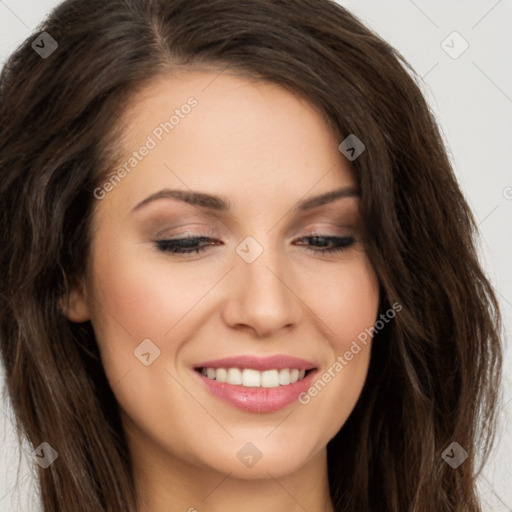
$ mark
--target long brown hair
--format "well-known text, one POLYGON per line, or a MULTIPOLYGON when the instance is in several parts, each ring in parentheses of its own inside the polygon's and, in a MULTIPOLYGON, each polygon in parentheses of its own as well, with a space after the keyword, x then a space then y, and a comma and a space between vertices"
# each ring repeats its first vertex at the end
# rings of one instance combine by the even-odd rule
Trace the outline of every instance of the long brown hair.
POLYGON ((341 141, 354 133, 367 149, 353 163, 361 191, 361 209, 367 235, 367 250, 380 282, 382 312, 396 302, 403 307, 395 319, 375 334, 368 377, 353 414, 328 445, 329 482, 335 511, 480 512, 475 479, 492 442, 501 367, 500 318, 495 295, 478 262, 474 244, 476 225, 454 176, 440 132, 418 84, 418 76, 402 56, 345 9, 330 0, 68 0, 59 5, 7 61, 0 78, 0 341, 8 392, 20 431, 35 448, 45 440, 60 454, 57 462, 38 473, 45 512, 124 512, 137 510, 131 466, 113 392, 107 383, 90 322, 75 325, 63 316, 58 303, 84 271, 87 259, 95 187, 111 173, 123 127, 120 116, 133 94, 160 75, 170 74, 175 68, 196 65, 230 70, 274 83, 308 99, 324 116, 341 141), (469 455, 456 470, 443 460, 442 452, 455 440, 469 455), (45 59, 31 45, 44 30, 59 44, 45 59))

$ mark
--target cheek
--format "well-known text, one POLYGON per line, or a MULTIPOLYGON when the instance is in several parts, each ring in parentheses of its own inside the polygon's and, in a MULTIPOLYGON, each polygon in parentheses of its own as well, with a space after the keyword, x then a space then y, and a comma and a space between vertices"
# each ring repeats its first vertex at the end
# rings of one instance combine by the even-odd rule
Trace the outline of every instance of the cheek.
MULTIPOLYGON (((132 340, 148 338, 163 339, 176 323, 182 319, 198 300, 211 287, 212 277, 203 271, 193 273, 185 272, 178 264, 172 271, 164 265, 140 259, 135 251, 129 256, 122 256, 113 263, 111 259, 100 255, 95 259, 93 273, 96 277, 92 287, 94 298, 97 322, 95 329, 99 337, 104 329, 124 329, 124 338, 128 332, 132 340)), ((115 336, 102 338, 116 340, 115 336)))
POLYGON ((310 297, 314 297, 314 304, 315 312, 325 324, 325 333, 334 349, 338 352, 346 350, 346 346, 362 332, 373 325, 377 316, 379 304, 379 286, 377 277, 372 267, 364 253, 359 253, 356 258, 334 272, 327 268, 324 276, 317 274, 315 278, 315 292, 309 292, 310 297))
MULTIPOLYGON (((167 355, 173 358, 180 347, 170 343, 172 339, 172 330, 187 314, 202 295, 207 292, 208 278, 205 282, 199 274, 196 280, 191 280, 189 275, 178 269, 169 276, 169 270, 160 264, 153 264, 143 259, 137 251, 120 249, 113 253, 112 247, 122 245, 110 244, 110 251, 98 250, 93 256, 91 268, 92 279, 88 286, 91 296, 90 301, 92 321, 104 368, 113 389, 128 372, 131 376, 115 389, 118 394, 128 381, 140 381, 141 385, 131 390, 133 400, 141 393, 149 395, 152 389, 146 389, 150 383, 144 375, 151 370, 153 377, 159 369, 163 371, 165 356, 159 357, 172 346, 173 353, 167 355), (152 363, 147 368, 137 355, 149 352, 152 363), (143 340, 152 340, 149 344, 143 340), (143 345, 144 351, 138 351, 143 345)), ((100 244, 97 247, 108 247, 100 244)))
POLYGON ((358 260, 340 268, 335 277, 317 275, 317 290, 322 291, 308 294, 314 302, 314 310, 321 322, 324 338, 329 345, 329 360, 324 361, 324 366, 318 373, 309 389, 298 399, 304 407, 305 416, 316 418, 317 434, 320 444, 328 442, 344 424, 355 406, 358 400, 366 379, 371 352, 371 330, 377 317, 379 304, 379 287, 376 275, 367 258, 361 254, 358 260))

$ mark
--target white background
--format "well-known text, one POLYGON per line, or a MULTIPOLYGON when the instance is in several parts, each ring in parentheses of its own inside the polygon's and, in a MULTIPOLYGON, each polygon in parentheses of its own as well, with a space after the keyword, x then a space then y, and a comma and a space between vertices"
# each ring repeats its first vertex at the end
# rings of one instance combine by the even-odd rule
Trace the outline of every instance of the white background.
MULTIPOLYGON (((423 78, 422 88, 439 120, 458 178, 476 217, 481 233, 480 251, 485 268, 498 291, 507 333, 512 333, 512 86, 512 60, 510 56, 512 45, 512 0, 447 1, 407 0, 344 0, 339 2, 399 50, 423 78), (456 59, 449 56, 441 45, 454 30, 469 43, 469 48, 456 59)), ((479 482, 486 512, 512 512, 512 390, 511 351, 507 347, 500 427, 496 448, 479 482)), ((27 464, 27 446, 22 451, 19 492, 15 486, 19 455, 6 402, 0 402, 0 436, 3 456, 0 465, 0 512, 34 512, 37 507, 36 489, 27 464)), ((0 0, 0 63, 15 49, 59 2, 52 0, 0 0)), ((461 48, 462 41, 451 35, 445 44, 452 46, 452 53, 461 48)))

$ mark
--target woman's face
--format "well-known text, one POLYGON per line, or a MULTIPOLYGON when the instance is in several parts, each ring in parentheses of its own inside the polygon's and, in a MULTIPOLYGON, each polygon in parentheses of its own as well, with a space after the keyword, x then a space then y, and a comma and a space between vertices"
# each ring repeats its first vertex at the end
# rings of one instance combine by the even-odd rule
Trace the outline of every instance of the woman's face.
POLYGON ((321 116, 309 104, 276 85, 205 71, 190 71, 179 76, 159 79, 135 98, 124 115, 126 158, 119 162, 117 177, 97 188, 91 250, 82 293, 75 291, 69 316, 76 322, 91 318, 108 380, 118 401, 130 448, 139 459, 158 461, 181 469, 213 470, 247 479, 289 474, 325 454, 326 443, 340 430, 358 400, 368 370, 370 343, 349 360, 345 355, 361 332, 375 323, 378 307, 378 283, 363 246, 356 183, 349 163, 337 148, 340 143, 321 116), (329 201, 309 201, 338 189, 344 191, 329 201), (170 242, 170 240, 203 237, 200 241, 170 242), (188 249, 190 254, 170 252, 173 248, 188 249), (319 380, 315 391, 307 392, 319 380))

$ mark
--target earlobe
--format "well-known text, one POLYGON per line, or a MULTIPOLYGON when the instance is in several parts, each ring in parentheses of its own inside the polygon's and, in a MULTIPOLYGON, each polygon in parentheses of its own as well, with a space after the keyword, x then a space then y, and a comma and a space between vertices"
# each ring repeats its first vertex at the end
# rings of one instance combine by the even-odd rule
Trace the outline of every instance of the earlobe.
POLYGON ((60 308, 65 316, 71 321, 79 323, 84 322, 90 319, 90 315, 88 303, 86 299, 86 295, 83 284, 81 283, 75 286, 68 294, 59 301, 60 308))

